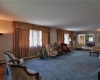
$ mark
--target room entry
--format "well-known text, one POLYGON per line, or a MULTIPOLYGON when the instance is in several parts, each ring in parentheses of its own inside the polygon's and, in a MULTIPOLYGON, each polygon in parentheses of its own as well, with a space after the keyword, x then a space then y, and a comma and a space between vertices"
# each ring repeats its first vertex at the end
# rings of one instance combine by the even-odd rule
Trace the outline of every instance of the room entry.
POLYGON ((84 46, 84 36, 80 36, 80 44, 79 42, 80 46, 84 46))
POLYGON ((85 46, 85 34, 79 34, 78 37, 77 41, 80 46, 85 46))

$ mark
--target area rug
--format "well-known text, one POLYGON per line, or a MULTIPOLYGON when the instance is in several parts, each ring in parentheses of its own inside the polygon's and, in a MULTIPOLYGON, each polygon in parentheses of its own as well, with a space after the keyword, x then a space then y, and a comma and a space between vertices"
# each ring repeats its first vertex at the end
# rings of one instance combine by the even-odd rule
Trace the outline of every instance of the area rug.
POLYGON ((41 74, 42 78, 42 80, 98 80, 98 72, 100 69, 100 61, 96 54, 92 54, 90 57, 89 52, 90 51, 78 50, 77 51, 73 51, 67 54, 61 55, 55 58, 39 59, 40 58, 26 60, 24 64, 25 65, 29 68, 33 70, 37 71, 41 74))

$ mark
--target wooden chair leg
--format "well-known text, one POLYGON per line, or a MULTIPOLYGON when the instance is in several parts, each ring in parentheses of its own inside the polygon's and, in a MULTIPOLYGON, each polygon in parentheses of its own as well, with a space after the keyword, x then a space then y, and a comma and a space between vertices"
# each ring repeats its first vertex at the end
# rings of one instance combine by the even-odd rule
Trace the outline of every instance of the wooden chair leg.
POLYGON ((99 53, 97 53, 97 56, 99 56, 99 53))

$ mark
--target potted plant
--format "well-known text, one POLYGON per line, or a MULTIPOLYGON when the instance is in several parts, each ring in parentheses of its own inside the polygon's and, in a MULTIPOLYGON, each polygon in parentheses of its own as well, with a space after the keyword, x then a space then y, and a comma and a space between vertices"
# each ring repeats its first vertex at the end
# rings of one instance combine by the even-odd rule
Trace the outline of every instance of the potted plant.
POLYGON ((40 57, 40 59, 44 59, 48 57, 47 52, 45 48, 41 48, 41 49, 37 54, 38 57, 40 57))

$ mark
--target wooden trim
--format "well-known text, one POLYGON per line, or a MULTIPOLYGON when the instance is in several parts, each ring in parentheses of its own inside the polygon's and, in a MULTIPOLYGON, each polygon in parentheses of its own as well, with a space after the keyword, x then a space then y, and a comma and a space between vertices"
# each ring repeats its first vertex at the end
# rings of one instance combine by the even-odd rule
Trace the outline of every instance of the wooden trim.
POLYGON ((37 56, 32 56, 23 58, 25 60, 30 59, 37 58, 37 56))

